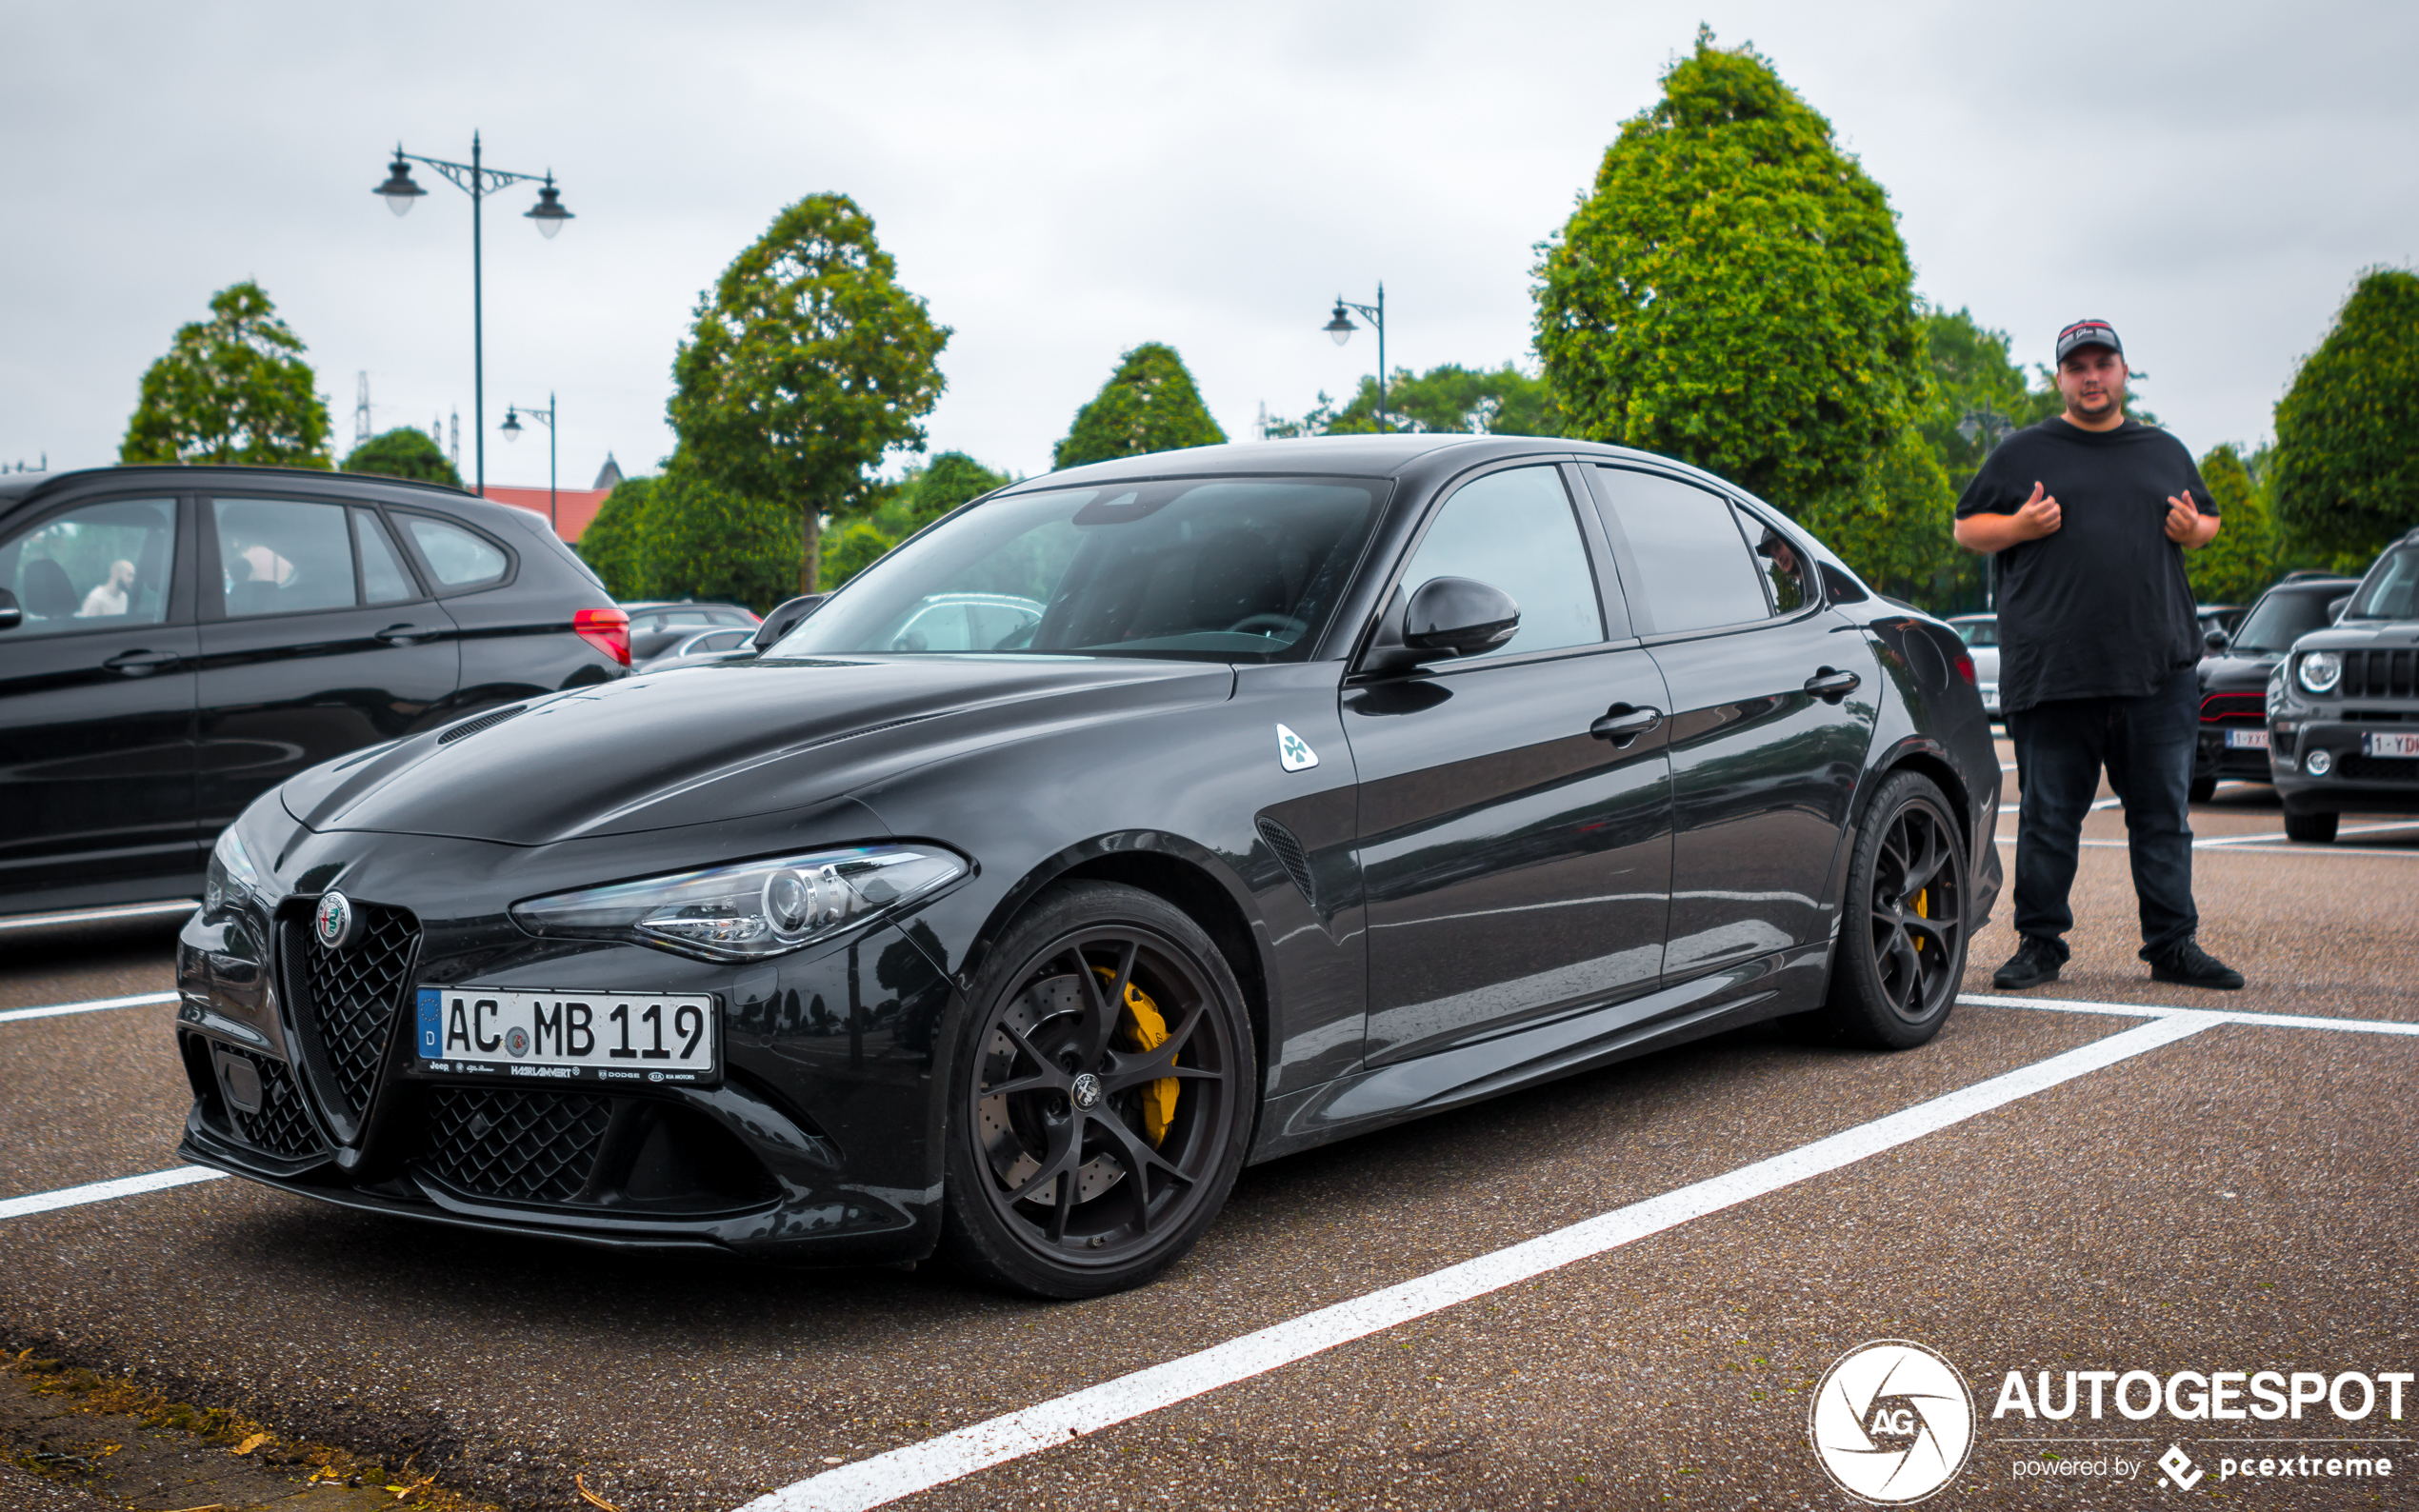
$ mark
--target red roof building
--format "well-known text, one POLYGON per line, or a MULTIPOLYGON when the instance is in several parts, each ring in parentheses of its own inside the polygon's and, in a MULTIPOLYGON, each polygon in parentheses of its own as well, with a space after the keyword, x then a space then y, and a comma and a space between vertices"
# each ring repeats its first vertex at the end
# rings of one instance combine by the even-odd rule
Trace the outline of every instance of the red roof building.
MULTIPOLYGON (((557 488, 551 492, 552 518, 556 532, 562 540, 575 545, 614 487, 625 480, 610 453, 593 487, 590 488, 557 488)), ((494 502, 528 509, 545 517, 550 511, 549 488, 489 485, 482 495, 494 502)))

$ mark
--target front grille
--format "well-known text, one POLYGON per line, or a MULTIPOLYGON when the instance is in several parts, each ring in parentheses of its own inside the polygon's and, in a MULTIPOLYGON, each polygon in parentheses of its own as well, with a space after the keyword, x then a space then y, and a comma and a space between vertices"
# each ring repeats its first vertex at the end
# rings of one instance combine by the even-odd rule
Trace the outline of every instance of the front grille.
POLYGON ((305 922, 290 921, 283 934, 290 985, 298 974, 302 990, 297 1020, 315 1042, 326 1070, 313 1086, 324 1098, 332 1093, 341 1099, 346 1113, 356 1122, 366 1113, 419 941, 417 921, 405 910, 372 905, 356 905, 360 912, 358 937, 341 950, 329 950, 317 943, 305 922))
POLYGON ((2342 653, 2343 666, 2337 697, 2414 697, 2414 651, 2409 648, 2349 650, 2342 653))
POLYGON ((2205 724, 2229 720, 2262 721, 2265 717, 2265 692, 2239 691, 2208 694, 2203 698, 2199 716, 2205 724))
POLYGON ((2346 779, 2370 781, 2419 782, 2419 759, 2380 757, 2349 753, 2339 758, 2335 769, 2335 775, 2346 779))
POLYGON ((467 1194, 516 1201, 564 1202, 577 1195, 588 1183, 610 1121, 610 1102, 606 1097, 569 1093, 441 1086, 430 1093, 426 1170, 446 1184, 467 1194))
POLYGON ((231 1046, 222 1048, 219 1053, 250 1063, 259 1074, 263 1104, 257 1111, 247 1112, 229 1104, 226 1109, 239 1135, 248 1143, 268 1153, 291 1160, 320 1152, 324 1146, 306 1111, 296 1084, 286 1064, 231 1046))

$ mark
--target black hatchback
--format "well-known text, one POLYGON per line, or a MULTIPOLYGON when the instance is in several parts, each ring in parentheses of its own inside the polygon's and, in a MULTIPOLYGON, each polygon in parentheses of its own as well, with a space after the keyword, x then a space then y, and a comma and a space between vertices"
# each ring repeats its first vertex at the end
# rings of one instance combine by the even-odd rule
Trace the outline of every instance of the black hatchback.
POLYGON ((244 467, 124 467, 0 479, 0 913, 198 896, 214 836, 256 797, 290 776, 350 750, 412 734, 473 709, 623 676, 630 661, 626 615, 538 516, 444 487, 382 477, 244 467))

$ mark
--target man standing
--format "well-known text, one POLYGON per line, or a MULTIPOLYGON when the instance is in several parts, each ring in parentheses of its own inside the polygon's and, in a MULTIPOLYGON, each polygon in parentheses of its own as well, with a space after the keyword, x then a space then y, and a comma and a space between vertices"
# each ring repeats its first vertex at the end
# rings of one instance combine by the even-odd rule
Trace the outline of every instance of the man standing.
POLYGON ((2058 333, 2056 379, 2066 412, 2014 434, 1988 458, 1956 507, 1955 540, 1966 548, 1997 555, 2001 698, 2018 761, 2021 788, 2014 892, 2018 950, 1993 976, 1995 987, 2021 990, 2055 981, 2064 963, 2082 822, 2094 799, 2103 766, 2124 808, 2144 946, 2153 980, 2207 988, 2238 989, 2245 979, 2199 948, 2190 878, 2191 847, 2188 797, 2197 726, 2197 623, 2181 550, 2205 547, 2221 527, 2215 507, 2187 449, 2167 432, 2125 418, 2127 367, 2118 336, 2105 321, 2079 321, 2058 333))

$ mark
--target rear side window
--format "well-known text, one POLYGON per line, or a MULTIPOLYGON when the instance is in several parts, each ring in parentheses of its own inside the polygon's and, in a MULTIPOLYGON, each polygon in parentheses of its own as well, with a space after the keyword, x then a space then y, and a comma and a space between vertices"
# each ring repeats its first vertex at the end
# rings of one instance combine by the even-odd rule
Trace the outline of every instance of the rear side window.
POLYGON ((335 504, 267 499, 221 498, 212 501, 224 611, 230 619, 355 607, 356 601, 352 547, 345 507, 335 504))
POLYGON ((406 527, 439 586, 446 590, 463 590, 500 581, 510 567, 509 560, 501 548, 461 526, 426 516, 413 514, 402 516, 406 527))
POLYGON ((1659 475, 1610 468, 1593 468, 1609 528, 1627 539, 1642 581, 1623 586, 1647 607, 1653 633, 1669 634, 1763 620, 1773 611, 1768 605, 1765 568, 1778 565, 1751 555, 1728 501, 1709 491, 1659 475))
POLYGON ((88 504, 69 510, 0 544, 0 584, 14 595, 23 617, 16 629, 0 633, 0 642, 92 629, 160 624, 165 620, 175 529, 175 504, 166 498, 88 504))

